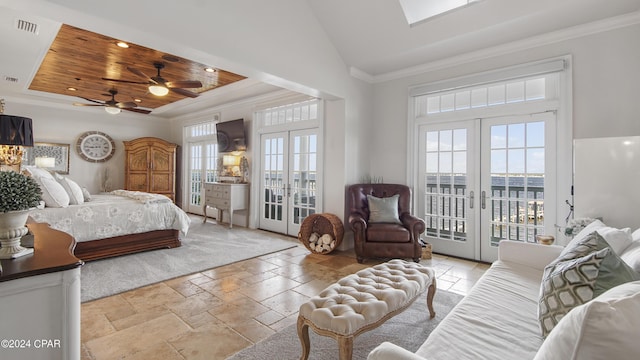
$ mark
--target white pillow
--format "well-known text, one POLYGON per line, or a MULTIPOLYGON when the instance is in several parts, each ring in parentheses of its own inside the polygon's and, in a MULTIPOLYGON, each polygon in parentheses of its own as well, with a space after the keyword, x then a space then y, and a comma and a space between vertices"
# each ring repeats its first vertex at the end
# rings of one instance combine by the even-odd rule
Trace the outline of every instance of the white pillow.
POLYGON ((624 251, 620 256, 623 261, 637 272, 640 273, 640 240, 638 241, 633 241, 631 245, 627 247, 624 251))
POLYGON ((638 228, 632 233, 632 237, 633 241, 640 241, 640 228, 638 228))
POLYGON ((23 167, 32 177, 37 179, 40 178, 45 178, 54 179, 53 175, 48 171, 34 166, 25 165, 23 167))
POLYGON ((611 247, 618 255, 622 254, 625 249, 632 243, 632 238, 630 228, 617 229, 612 227, 604 226, 596 230, 607 242, 611 247))
POLYGON ((69 202, 70 205, 76 205, 84 203, 84 197, 83 192, 80 186, 75 182, 67 177, 64 177, 56 173, 55 178, 62 186, 69 196, 70 201, 69 202))
POLYGON ((637 359, 640 355, 640 342, 635 335, 640 327, 640 281, 634 281, 617 286, 609 290, 587 303, 574 308, 557 324, 545 340, 533 360, 558 359, 568 360, 637 359))
POLYGON ((70 201, 69 196, 61 184, 58 183, 55 179, 51 178, 51 179, 43 177, 36 180, 40 186, 42 193, 42 197, 45 202, 46 207, 68 207, 70 201))
POLYGON ((576 243, 580 242, 590 234, 595 231, 596 231, 604 238, 614 251, 614 252, 619 255, 632 243, 632 236, 629 228, 619 229, 607 226, 600 220, 596 219, 575 235, 573 239, 567 244, 566 248, 571 248, 576 243))

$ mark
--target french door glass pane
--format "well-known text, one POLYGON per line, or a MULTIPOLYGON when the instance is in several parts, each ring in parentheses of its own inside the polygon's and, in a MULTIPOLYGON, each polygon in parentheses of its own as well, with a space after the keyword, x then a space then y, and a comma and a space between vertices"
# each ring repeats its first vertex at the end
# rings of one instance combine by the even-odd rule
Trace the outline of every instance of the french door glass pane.
POLYGON ((424 195, 425 211, 424 217, 426 225, 426 235, 446 240, 467 241, 467 223, 465 210, 467 181, 467 129, 456 129, 454 130, 426 131, 424 139, 425 143, 425 183, 424 195))
POLYGON ((293 162, 291 195, 293 198, 293 218, 292 220, 294 224, 301 224, 304 219, 315 212, 316 193, 317 155, 317 135, 299 135, 293 137, 293 162))
POLYGON ((202 147, 199 144, 191 146, 190 160, 191 164, 190 169, 190 205, 201 206, 201 189, 202 183, 201 179, 202 173, 202 147))
POLYGON ((284 191, 283 187, 284 181, 283 177, 284 171, 284 138, 274 138, 268 139, 264 142, 264 147, 263 151, 264 157, 264 205, 265 209, 264 214, 264 218, 275 220, 282 220, 283 213, 283 201, 284 191))
POLYGON ((535 235, 544 233, 544 158, 545 154, 544 145, 544 122, 532 122, 492 126, 490 131, 491 137, 491 199, 490 204, 492 213, 491 226, 491 246, 497 246, 500 240, 505 239, 529 242, 535 242, 535 235))

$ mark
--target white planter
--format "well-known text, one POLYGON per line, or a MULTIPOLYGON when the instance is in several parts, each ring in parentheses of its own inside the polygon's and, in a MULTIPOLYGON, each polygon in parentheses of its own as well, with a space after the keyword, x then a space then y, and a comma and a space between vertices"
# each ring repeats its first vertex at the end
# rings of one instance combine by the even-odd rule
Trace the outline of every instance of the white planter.
POLYGON ((23 210, 19 211, 12 211, 5 213, 0 213, 0 259, 11 259, 33 253, 33 249, 29 249, 25 248, 20 245, 20 238, 26 234, 27 234, 28 230, 25 225, 29 214, 29 210, 23 210))

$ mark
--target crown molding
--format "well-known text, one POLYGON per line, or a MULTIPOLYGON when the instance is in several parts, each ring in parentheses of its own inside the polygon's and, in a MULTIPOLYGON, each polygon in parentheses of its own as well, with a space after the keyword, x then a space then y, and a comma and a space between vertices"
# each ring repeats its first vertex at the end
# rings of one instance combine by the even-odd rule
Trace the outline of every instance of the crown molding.
POLYGON ((583 24, 512 42, 431 62, 399 70, 377 75, 372 75, 354 67, 350 67, 350 76, 372 84, 390 81, 457 66, 476 61, 484 60, 489 58, 508 54, 559 42, 573 39, 630 26, 640 23, 640 10, 631 13, 583 24))

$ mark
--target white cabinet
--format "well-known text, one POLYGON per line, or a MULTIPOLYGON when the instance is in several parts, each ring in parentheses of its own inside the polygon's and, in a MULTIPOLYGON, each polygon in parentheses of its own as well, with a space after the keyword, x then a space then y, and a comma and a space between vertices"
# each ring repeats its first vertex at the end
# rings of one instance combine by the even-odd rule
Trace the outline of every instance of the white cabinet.
POLYGON ((229 228, 232 228, 233 222, 233 215, 235 211, 248 209, 249 197, 249 184, 217 183, 205 183, 204 186, 205 192, 204 207, 203 209, 205 218, 204 221, 206 221, 208 207, 216 208, 218 211, 217 221, 222 223, 223 213, 226 210, 229 214, 229 228))
POLYGON ((3 342, 0 351, 0 358, 4 360, 24 359, 37 360, 79 360, 81 343, 80 318, 80 267, 83 262, 73 256, 72 251, 74 244, 72 237, 65 233, 50 229, 47 224, 30 224, 29 226, 35 236, 35 250, 33 254, 10 260, 1 260, 2 270, 0 277, 0 338, 3 342))

